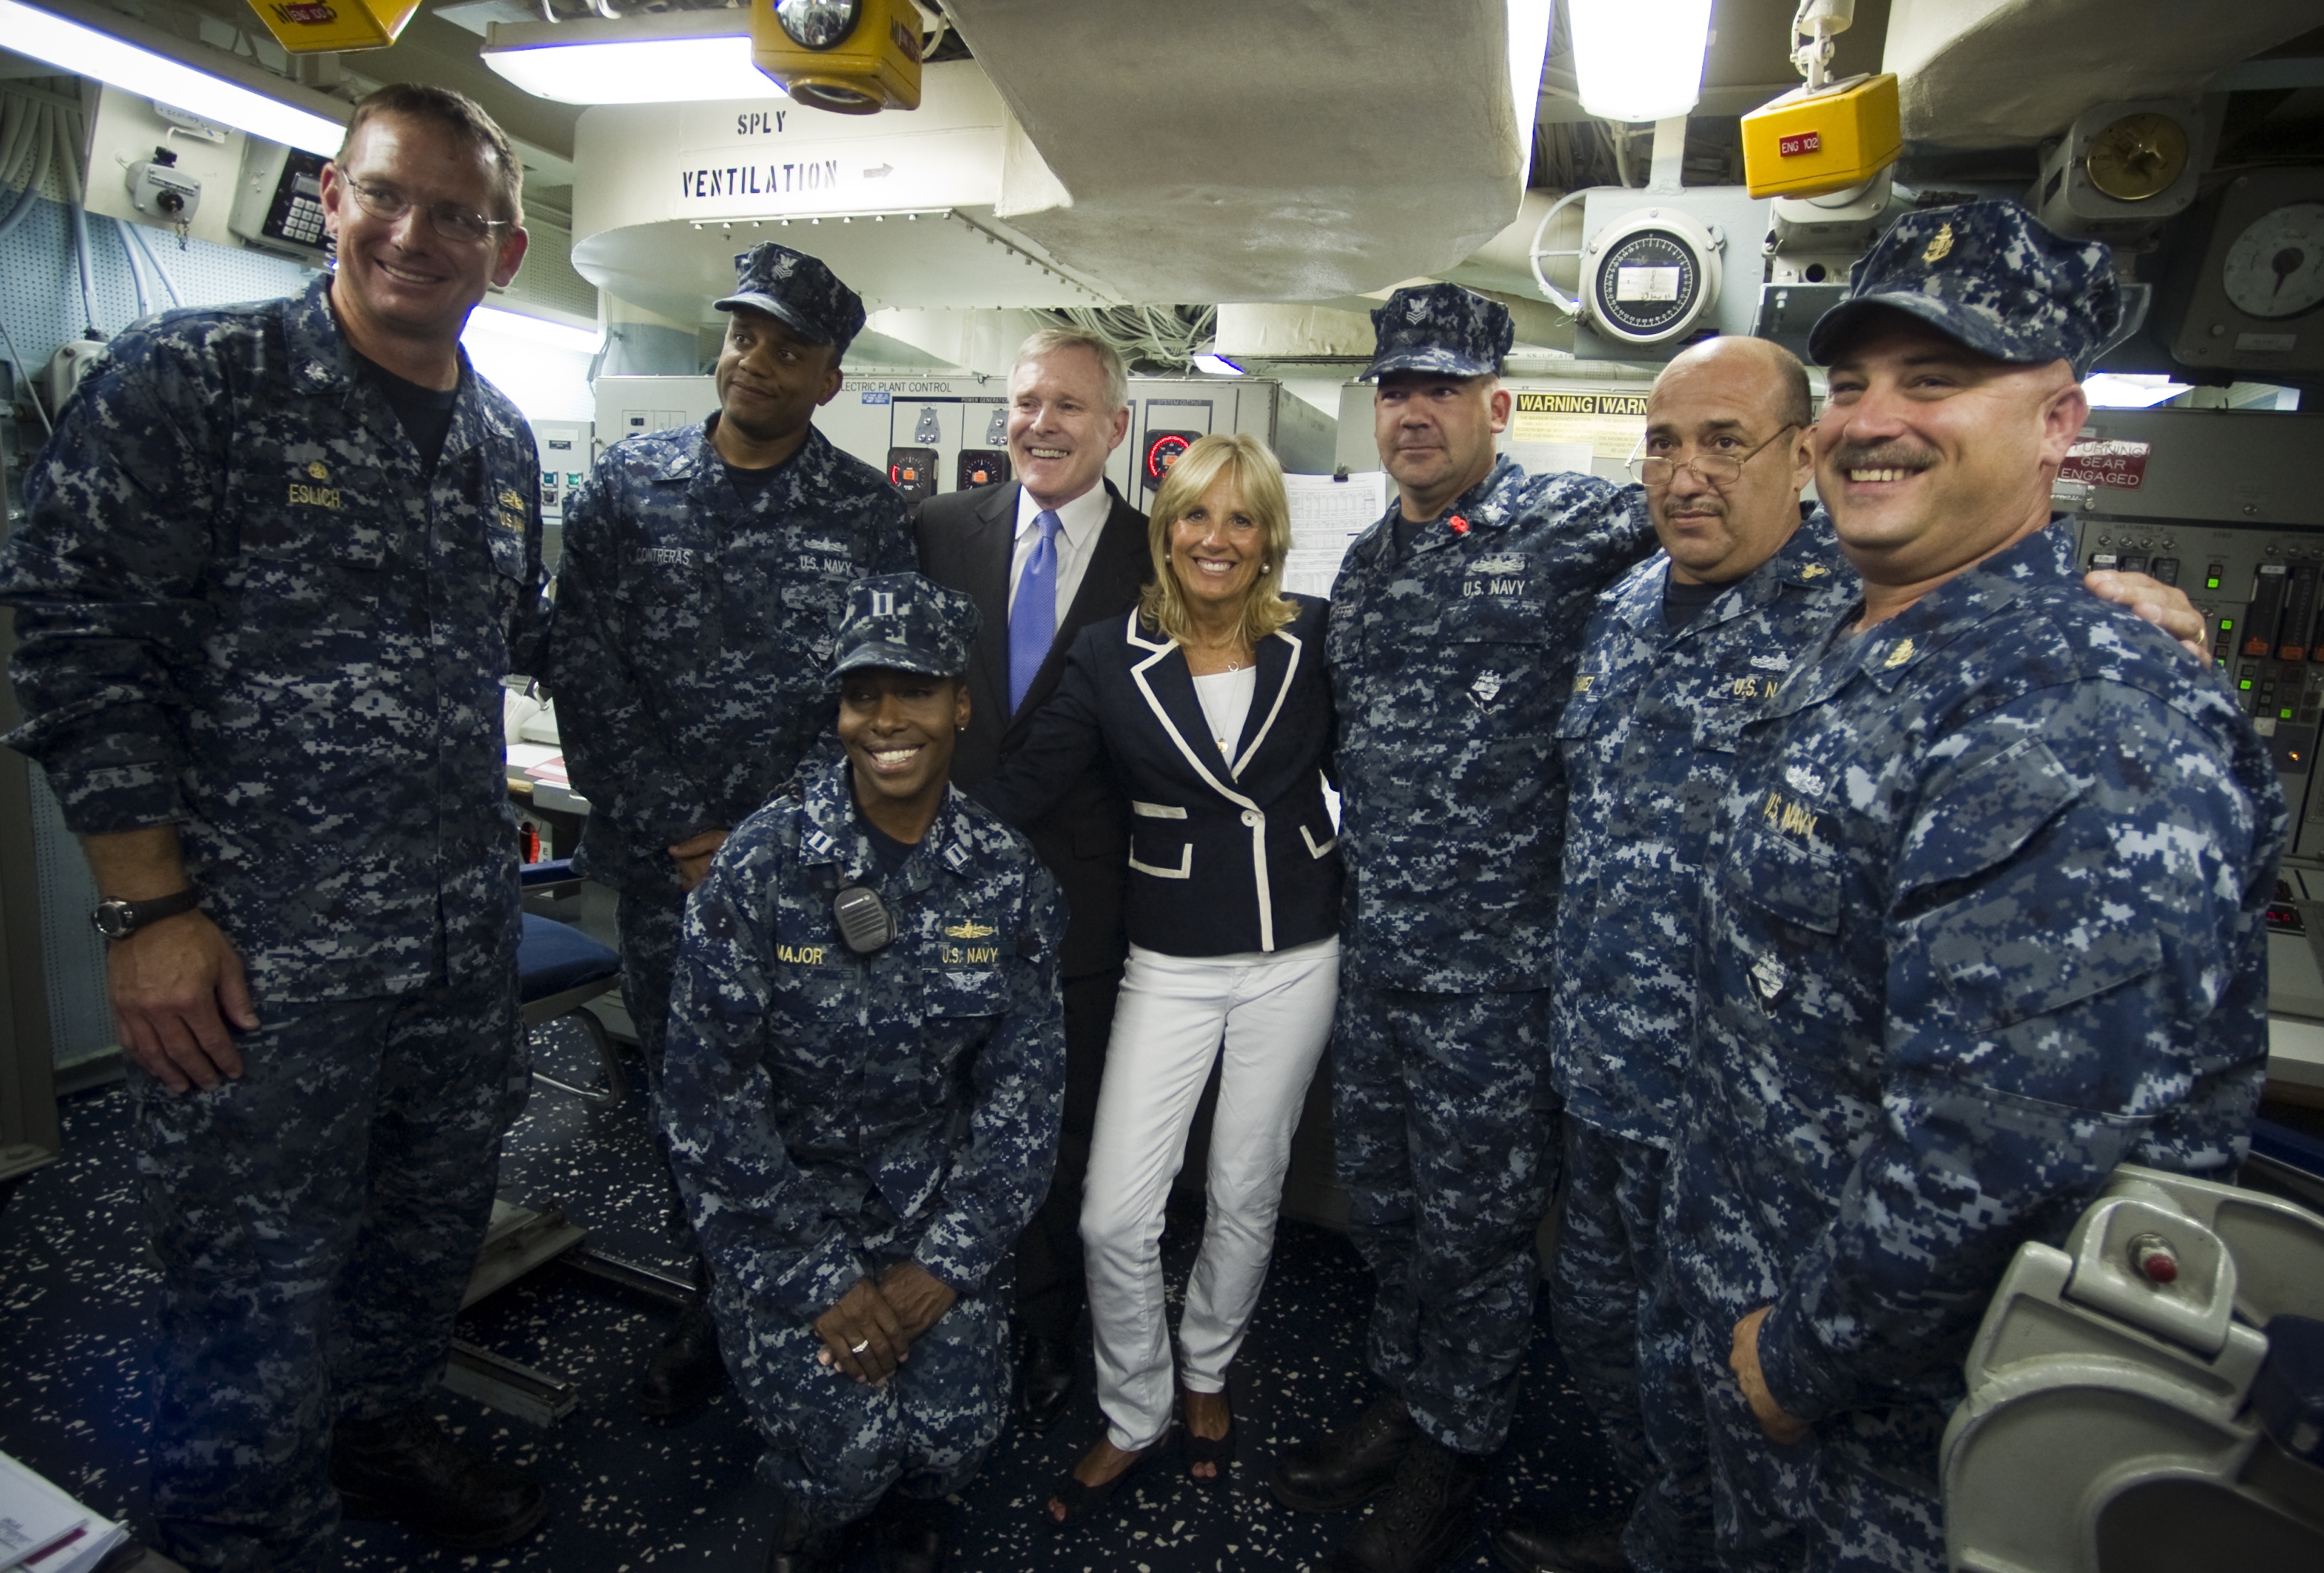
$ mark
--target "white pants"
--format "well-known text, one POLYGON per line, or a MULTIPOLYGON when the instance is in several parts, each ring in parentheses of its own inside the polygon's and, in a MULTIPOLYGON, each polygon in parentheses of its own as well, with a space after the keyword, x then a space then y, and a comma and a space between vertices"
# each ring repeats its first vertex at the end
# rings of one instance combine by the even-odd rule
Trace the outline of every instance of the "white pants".
POLYGON ((1210 1145, 1205 1231, 1186 1296, 1179 1337, 1184 1384, 1191 1392, 1218 1392, 1247 1329, 1268 1266, 1292 1137, 1313 1073, 1330 1034, 1339 976, 1336 936, 1284 952, 1194 958, 1169 956, 1131 945, 1116 1007, 1092 1139, 1081 1223, 1100 1398, 1114 1445, 1130 1450, 1153 1445, 1168 1428, 1173 1374, 1158 1248, 1167 1193, 1183 1164, 1189 1128, 1216 1055, 1222 1080, 1210 1145))

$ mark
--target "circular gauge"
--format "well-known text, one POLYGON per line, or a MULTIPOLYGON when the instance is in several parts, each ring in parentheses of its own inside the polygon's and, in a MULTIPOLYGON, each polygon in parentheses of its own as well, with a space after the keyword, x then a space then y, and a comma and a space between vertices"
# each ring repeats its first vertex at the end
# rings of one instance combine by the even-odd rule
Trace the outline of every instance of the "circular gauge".
POLYGON ((1198 434, 1167 431, 1150 435, 1145 446, 1144 465, 1146 484, 1150 488, 1158 488, 1178 459, 1188 450, 1198 434))
POLYGON ((1592 244, 1585 260, 1586 303, 1597 324, 1611 336, 1641 345, 1665 342, 1687 333, 1716 299, 1719 284, 1718 239, 1693 220, 1676 211, 1644 210, 1610 224, 1592 244))
POLYGON ((2183 126, 2170 115, 2149 112, 2134 112, 2112 122, 2089 141, 2085 155, 2085 169, 2092 186, 2104 196, 2124 202, 2140 202, 2158 196, 2176 183, 2187 166, 2190 149, 2183 126))
POLYGON ((2222 269, 2221 284, 2232 306, 2255 319, 2280 319, 2301 314, 2324 300, 2324 202, 2286 204, 2264 215, 2246 226, 2228 248, 2222 269))
POLYGON ((802 47, 813 50, 827 50, 842 42, 854 29, 861 14, 862 0, 774 0, 774 15, 787 36, 802 47))

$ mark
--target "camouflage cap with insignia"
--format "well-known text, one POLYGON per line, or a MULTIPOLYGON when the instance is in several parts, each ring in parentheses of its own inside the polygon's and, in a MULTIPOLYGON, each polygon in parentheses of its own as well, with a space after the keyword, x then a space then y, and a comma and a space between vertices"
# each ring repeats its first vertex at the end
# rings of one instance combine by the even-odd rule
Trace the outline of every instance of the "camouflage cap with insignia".
POLYGON ((720 311, 746 306, 771 315, 814 342, 829 344, 843 354, 865 324, 866 315, 861 297, 838 279, 821 260, 773 242, 763 242, 734 258, 738 275, 734 293, 714 303, 720 311))
POLYGON ((1397 289, 1385 304, 1370 312, 1376 336, 1375 356, 1358 380, 1370 382, 1391 372, 1414 371, 1467 377, 1499 373, 1514 340, 1513 322, 1506 306, 1452 283, 1397 289))
POLYGON ((835 639, 834 678, 856 668, 877 667, 951 677, 964 674, 982 620, 973 599, 915 573, 881 575, 855 581, 848 589, 848 606, 835 639))
POLYGON ((1852 269, 1848 294, 1819 319, 1809 337, 1810 360, 1827 365, 1883 307, 1917 317, 1971 348, 2006 362, 2037 363, 2064 359, 2084 375, 2121 320, 2121 295, 2108 246, 2099 242, 2069 240, 2053 234, 2014 201, 1987 200, 1911 212, 1899 218, 1852 269))

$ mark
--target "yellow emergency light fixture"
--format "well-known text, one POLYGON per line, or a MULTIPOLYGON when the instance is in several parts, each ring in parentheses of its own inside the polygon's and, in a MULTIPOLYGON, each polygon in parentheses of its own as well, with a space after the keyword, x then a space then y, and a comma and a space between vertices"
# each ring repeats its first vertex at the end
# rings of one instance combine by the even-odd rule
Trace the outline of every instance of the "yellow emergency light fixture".
POLYGON ((248 4, 278 44, 288 53, 350 52, 384 48, 392 45, 420 8, 420 0, 248 0, 248 4))
POLYGON ((752 60, 760 71, 781 84, 796 103, 842 114, 872 114, 886 108, 917 109, 921 98, 921 39, 919 13, 910 0, 753 0, 751 6, 752 60))
POLYGON ((1820 87, 1803 86, 1740 117, 1747 187, 1751 198, 1805 198, 1863 185, 1897 160, 1902 145, 1897 76, 1890 72, 1849 78, 1820 87))

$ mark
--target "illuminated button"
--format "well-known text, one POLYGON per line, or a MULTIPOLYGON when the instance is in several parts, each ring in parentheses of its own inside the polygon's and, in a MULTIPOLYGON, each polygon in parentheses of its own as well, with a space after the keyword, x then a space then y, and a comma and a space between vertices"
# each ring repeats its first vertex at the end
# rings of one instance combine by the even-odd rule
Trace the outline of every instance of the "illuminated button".
POLYGON ((2254 685, 2252 680, 2246 677, 2240 681, 2239 685, 2240 690, 2249 691, 2254 685))
POLYGON ((2279 713, 2280 719, 2290 721, 2293 718, 2294 713, 2292 708, 2282 708, 2279 713))
POLYGON ((2139 1274, 2156 1285, 2166 1285, 2175 1282, 2180 1271, 2174 1249, 2168 1239, 2156 1234, 2147 1233, 2135 1237, 2128 1244, 2128 1253, 2133 1265, 2139 1274))

